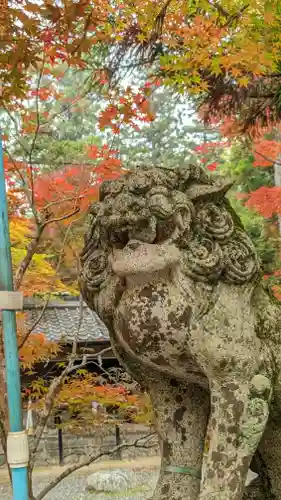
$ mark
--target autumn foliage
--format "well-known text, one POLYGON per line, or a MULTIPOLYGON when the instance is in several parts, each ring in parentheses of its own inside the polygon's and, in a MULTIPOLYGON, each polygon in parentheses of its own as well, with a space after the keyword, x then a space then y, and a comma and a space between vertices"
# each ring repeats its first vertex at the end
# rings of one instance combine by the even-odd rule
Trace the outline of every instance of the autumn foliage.
MULTIPOLYGON (((266 218, 270 218, 281 215, 281 186, 276 185, 271 187, 263 186, 249 194, 246 204, 249 207, 254 209, 259 213, 266 218)), ((270 135, 270 129, 265 136, 253 141, 252 145, 253 155, 254 157, 253 166, 257 168, 269 168, 273 170, 280 162, 281 154, 281 143, 278 139, 279 135, 279 126, 275 131, 276 140, 266 138, 270 135)))
POLYGON ((254 142, 254 161, 253 165, 257 167, 272 167, 275 161, 278 161, 281 156, 281 142, 278 142, 278 140, 272 140, 265 139, 254 142))
MULTIPOLYGON (((1 27, 4 41, 3 51, 0 55, 0 78, 2 82, 1 104, 8 107, 13 106, 29 94, 48 100, 50 89, 32 89, 28 75, 30 67, 47 74, 50 70, 46 63, 53 67, 60 61, 76 68, 86 68, 89 61, 87 57, 94 48, 102 45, 111 48, 107 62, 102 68, 95 68, 92 78, 107 89, 118 86, 120 78, 120 66, 150 68, 148 82, 157 82, 193 96, 199 97, 199 106, 207 119, 216 119, 224 121, 225 116, 234 121, 237 133, 274 124, 279 120, 278 107, 273 105, 278 97, 279 79, 279 38, 280 20, 278 0, 260 2, 256 0, 233 2, 222 0, 218 2, 165 0, 156 2, 152 0, 123 2, 118 0, 113 3, 107 0, 82 0, 58 3, 54 0, 48 0, 38 3, 29 0, 25 2, 19 1, 11 7, 8 1, 4 8, 5 14, 1 27)), ((101 117, 101 124, 107 124, 110 119, 115 120, 120 113, 120 106, 124 106, 126 116, 134 114, 135 100, 129 99, 123 91, 118 103, 111 103, 112 92, 108 92, 109 103, 107 115, 101 117)), ((118 121, 112 125, 117 134, 119 125, 118 121)), ((141 107, 147 106, 144 100, 141 107)))
POLYGON ((199 145, 194 148, 199 160, 208 171, 213 172, 217 169, 219 164, 220 158, 221 153, 223 152, 225 148, 229 147, 230 145, 229 141, 225 140, 220 141, 204 142, 203 144, 199 145))
POLYGON ((267 218, 269 218, 277 214, 281 214, 281 187, 261 187, 255 191, 250 194, 246 205, 256 210, 262 215, 267 218))

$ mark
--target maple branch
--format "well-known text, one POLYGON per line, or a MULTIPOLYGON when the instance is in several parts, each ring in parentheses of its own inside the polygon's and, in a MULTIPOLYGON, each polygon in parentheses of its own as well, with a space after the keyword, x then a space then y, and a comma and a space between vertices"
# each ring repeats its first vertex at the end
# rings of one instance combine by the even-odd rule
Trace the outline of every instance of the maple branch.
MULTIPOLYGON (((92 75, 90 73, 84 81, 82 86, 76 90, 79 97, 75 99, 68 105, 64 107, 59 111, 55 113, 47 120, 40 120, 35 140, 33 139, 33 146, 31 146, 31 150, 26 147, 22 142, 20 138, 20 134, 17 121, 16 120, 7 107, 3 103, 3 107, 11 120, 14 123, 17 136, 17 140, 19 144, 26 154, 27 158, 30 158, 30 154, 32 157, 32 154, 40 127, 49 124, 56 118, 70 109, 77 104, 77 102, 87 96, 92 89, 92 75), (84 92, 80 92, 85 88, 84 92)), ((37 90, 39 90, 40 83, 42 78, 43 66, 38 79, 37 90)), ((37 92, 36 102, 38 113, 39 111, 38 106, 39 104, 38 99, 39 97, 37 92)), ((95 86, 98 86, 98 82, 96 82, 95 86)), ((37 116, 37 125, 38 123, 38 114, 37 116)))
POLYGON ((82 36, 77 45, 71 50, 70 54, 72 55, 79 50, 82 44, 86 38, 88 29, 91 23, 92 19, 92 12, 90 12, 88 16, 86 18, 84 22, 84 24, 82 36))
MULTIPOLYGON (((68 245, 72 252, 77 264, 77 272, 79 273, 81 269, 80 268, 80 262, 79 253, 77 253, 77 252, 70 242, 68 242, 68 245)), ((65 236, 65 233, 60 225, 57 222, 57 226, 58 230, 63 237, 65 236)), ((73 237, 73 232, 72 223, 71 226, 69 230, 73 237)), ((74 221, 72 222, 77 222, 79 219, 79 217, 74 221)), ((81 216, 80 214, 80 220, 83 216, 83 215, 81 216)))
POLYGON ((67 219, 71 217, 81 210, 78 208, 70 213, 57 218, 49 219, 51 220, 46 220, 42 223, 37 225, 37 232, 35 238, 34 236, 28 246, 26 254, 21 263, 17 269, 15 275, 14 284, 15 290, 18 290, 21 285, 24 276, 33 257, 37 250, 41 237, 46 226, 52 223, 62 221, 67 219))
MULTIPOLYGON (((27 340, 29 336, 37 325, 38 325, 43 316, 46 309, 50 300, 51 292, 49 292, 45 298, 45 302, 38 316, 32 325, 28 330, 21 343, 19 346, 19 349, 23 347, 27 340)), ((72 222, 71 222, 66 231, 63 239, 56 268, 55 270, 55 274, 53 277, 53 281, 52 285, 53 285, 60 267, 61 265, 64 249, 65 244, 69 233, 71 230, 72 222)))
POLYGON ((210 6, 215 8, 218 12, 220 14, 227 18, 228 16, 229 18, 229 12, 224 9, 218 2, 214 2, 210 0, 208 0, 208 2, 210 6))
MULTIPOLYGON (((91 361, 91 358, 95 359, 100 356, 101 356, 106 353, 112 351, 112 349, 111 347, 107 347, 97 353, 95 352, 91 354, 86 354, 88 361, 91 361)), ((76 358, 77 359, 79 359, 78 355, 76 358)), ((108 374, 110 373, 108 372, 104 372, 108 374)), ((111 378, 113 378, 112 375, 111 378)), ((90 350, 92 349, 87 349, 90 350)), ((82 358, 83 360, 83 355, 82 358)), ((85 347, 84 349, 86 349, 85 347)))
MULTIPOLYGON (((91 90, 93 90, 90 84, 91 82, 91 75, 92 77, 91 73, 85 80, 83 83, 83 86, 81 86, 81 90, 85 87, 85 88, 84 92, 80 93, 80 88, 77 89, 77 93, 78 97, 72 101, 69 105, 65 106, 64 107, 63 105, 61 110, 53 114, 52 115, 48 120, 44 121, 41 122, 41 126, 43 126, 47 124, 49 124, 56 118, 70 109, 74 106, 85 97, 89 94, 91 90), (89 82, 89 87, 84 86, 88 84, 89 82)), ((98 84, 98 82, 96 82, 96 87, 98 84)))
POLYGON ((234 14, 230 16, 226 23, 223 26, 222 24, 222 28, 225 28, 230 25, 235 21, 239 19, 243 13, 249 6, 249 4, 243 6, 239 11, 234 14))
POLYGON ((162 34, 163 26, 164 22, 167 12, 167 10, 171 2, 171 0, 167 0, 161 10, 156 17, 154 24, 152 35, 156 35, 156 37, 161 36, 162 34))
POLYGON ((20 145, 27 155, 29 155, 29 151, 26 147, 21 141, 20 139, 20 135, 18 127, 18 124, 15 118, 11 113, 7 107, 6 107, 4 103, 3 102, 2 106, 8 115, 9 117, 12 121, 14 123, 17 136, 17 139, 20 145))
POLYGON ((43 74, 44 67, 45 63, 45 54, 44 52, 42 64, 39 74, 36 87, 36 127, 31 145, 29 153, 29 161, 31 180, 31 202, 32 210, 36 212, 36 210, 34 200, 34 176, 32 160, 33 150, 34 150, 38 135, 40 127, 40 123, 39 102, 39 90, 43 74))
POLYGON ((36 230, 36 234, 32 239, 29 244, 27 249, 26 254, 16 271, 14 280, 14 284, 15 290, 18 290, 21 285, 22 281, 27 270, 31 262, 33 257, 37 250, 39 242, 43 232, 44 228, 43 226, 39 225, 37 225, 36 230))
MULTIPOLYGON (((90 360, 88 356, 84 355, 80 364, 75 366, 75 362, 77 359, 76 353, 77 349, 77 339, 73 343, 73 347, 72 352, 69 358, 68 364, 61 374, 52 381, 49 388, 44 401, 43 413, 40 424, 36 430, 35 443, 31 455, 28 472, 29 480, 30 484, 32 484, 32 472, 34 467, 37 450, 52 410, 54 403, 55 399, 59 393, 67 377, 73 372, 85 367, 90 360)), ((78 335, 81 326, 82 320, 83 309, 81 307, 80 312, 81 320, 79 324, 79 328, 77 334, 78 335)), ((102 355, 102 352, 95 355, 98 356, 102 355)))
POLYGON ((80 208, 76 208, 76 209, 72 211, 72 212, 56 218, 45 220, 42 224, 41 226, 44 230, 46 226, 52 223, 59 222, 67 219, 73 216, 79 212, 80 212, 80 208))
POLYGON ((277 160, 273 160, 273 159, 268 157, 262 153, 261 153, 255 149, 254 152, 261 157, 267 161, 271 162, 273 164, 271 165, 278 164, 276 165, 281 165, 281 162, 280 161, 276 159, 277 160))
POLYGON ((218 13, 227 19, 226 23, 220 27, 224 28, 232 24, 235 20, 239 19, 242 14, 249 6, 249 3, 244 6, 237 12, 233 14, 232 15, 216 1, 208 0, 208 4, 212 7, 216 9, 218 13))
POLYGON ((44 206, 44 210, 46 210, 51 207, 55 205, 61 204, 65 202, 76 200, 80 200, 85 196, 83 193, 82 195, 76 196, 74 196, 63 198, 60 199, 49 203, 44 206))
POLYGON ((78 464, 75 464, 69 467, 53 480, 36 496, 36 500, 42 500, 47 494, 51 490, 64 479, 71 474, 76 471, 84 467, 88 466, 99 459, 105 456, 110 456, 124 449, 134 448, 149 449, 155 447, 156 443, 149 443, 156 435, 156 433, 151 433, 146 436, 136 439, 134 442, 121 444, 113 449, 102 452, 98 454, 92 454, 88 457, 78 464))
POLYGON ((32 201, 32 197, 30 197, 30 194, 27 181, 26 180, 20 170, 17 166, 15 161, 11 154, 8 150, 7 148, 3 148, 3 149, 8 155, 10 159, 14 166, 15 170, 19 176, 23 184, 23 188, 32 212, 36 223, 38 227, 40 224, 40 222, 36 208, 32 201))
POLYGON ((13 157, 9 151, 6 147, 3 147, 3 151, 8 155, 10 160, 13 164, 13 165, 23 184, 26 195, 29 203, 31 204, 28 189, 28 185, 27 187, 26 181, 23 175, 20 170, 17 166, 15 161, 13 157))
MULTIPOLYGON (((88 363, 97 358, 108 352, 109 352, 113 349, 111 347, 107 347, 100 351, 100 352, 92 354, 84 354, 82 357, 82 362, 78 365, 80 366, 74 365, 70 368, 69 367, 68 375, 77 370, 78 369, 85 367, 88 363)), ((71 358, 72 362, 74 362, 80 359, 81 359, 81 356, 78 356, 75 351, 77 346, 75 342, 74 343, 74 352, 75 353, 71 354, 71 358)), ((104 372, 107 373, 109 372, 104 372)))
POLYGON ((51 293, 49 292, 46 299, 45 298, 45 303, 42 308, 38 316, 32 325, 28 330, 21 343, 20 343, 18 348, 21 349, 25 344, 29 336, 37 325, 38 325, 43 316, 46 309, 48 305, 50 298, 51 293))
MULTIPOLYGON (((35 443, 30 455, 29 470, 29 476, 31 477, 35 462, 36 453, 44 431, 51 413, 54 403, 55 399, 59 393, 67 377, 74 372, 86 366, 90 360, 87 355, 84 355, 80 364, 75 365, 76 358, 76 354, 71 354, 67 365, 60 375, 53 379, 44 400, 44 406, 42 412, 41 421, 37 428, 35 432, 35 443)), ((97 356, 101 354, 99 353, 97 356)))

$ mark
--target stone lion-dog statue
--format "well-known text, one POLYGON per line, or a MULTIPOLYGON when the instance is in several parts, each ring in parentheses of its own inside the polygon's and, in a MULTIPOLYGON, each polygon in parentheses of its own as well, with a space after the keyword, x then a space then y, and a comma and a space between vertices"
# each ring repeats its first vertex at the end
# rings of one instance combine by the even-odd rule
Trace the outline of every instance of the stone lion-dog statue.
POLYGON ((120 363, 151 396, 162 456, 160 476, 152 500, 268 500, 281 500, 281 448, 280 341, 281 309, 263 285, 257 252, 225 195, 232 184, 218 177, 210 177, 200 166, 188 165, 174 169, 147 168, 127 173, 116 181, 103 183, 99 200, 91 209, 90 221, 81 258, 82 268, 80 283, 82 295, 89 307, 96 311, 109 330, 113 349, 120 363), (245 486, 249 469, 260 475, 250 485, 245 486))

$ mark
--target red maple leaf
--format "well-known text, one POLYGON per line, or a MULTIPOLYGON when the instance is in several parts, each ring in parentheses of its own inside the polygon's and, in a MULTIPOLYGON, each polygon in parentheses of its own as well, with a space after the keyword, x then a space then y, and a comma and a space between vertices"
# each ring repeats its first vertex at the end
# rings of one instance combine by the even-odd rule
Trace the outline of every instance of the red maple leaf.
POLYGON ((265 217, 268 218, 272 217, 275 214, 281 214, 281 187, 267 187, 263 186, 251 193, 250 193, 248 201, 246 202, 246 206, 253 208, 259 213, 265 217))

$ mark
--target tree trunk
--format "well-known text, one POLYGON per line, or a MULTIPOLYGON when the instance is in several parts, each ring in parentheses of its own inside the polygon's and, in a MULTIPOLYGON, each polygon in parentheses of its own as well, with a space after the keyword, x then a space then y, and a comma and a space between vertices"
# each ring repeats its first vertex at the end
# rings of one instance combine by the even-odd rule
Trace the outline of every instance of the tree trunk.
MULTIPOLYGON (((280 163, 281 159, 281 155, 277 158, 277 162, 275 162, 274 167, 274 178, 275 186, 277 187, 281 187, 281 165, 280 163)), ((281 217, 279 214, 278 217, 278 221, 279 235, 281 239, 281 217)))

